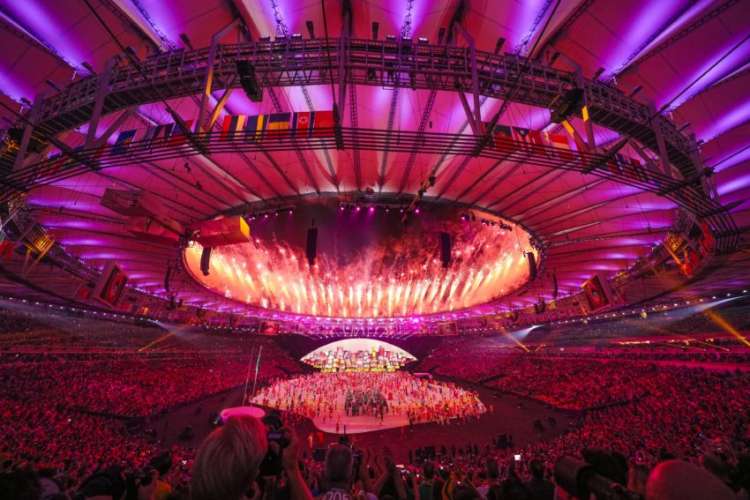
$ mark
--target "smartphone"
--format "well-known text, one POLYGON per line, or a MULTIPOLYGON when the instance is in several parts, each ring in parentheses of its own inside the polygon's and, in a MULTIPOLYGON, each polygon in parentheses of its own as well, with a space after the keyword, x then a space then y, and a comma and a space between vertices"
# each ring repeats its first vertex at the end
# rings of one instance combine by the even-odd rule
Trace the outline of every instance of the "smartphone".
POLYGON ((521 460, 521 454, 515 454, 514 456, 514 460, 518 462, 519 461, 521 460))

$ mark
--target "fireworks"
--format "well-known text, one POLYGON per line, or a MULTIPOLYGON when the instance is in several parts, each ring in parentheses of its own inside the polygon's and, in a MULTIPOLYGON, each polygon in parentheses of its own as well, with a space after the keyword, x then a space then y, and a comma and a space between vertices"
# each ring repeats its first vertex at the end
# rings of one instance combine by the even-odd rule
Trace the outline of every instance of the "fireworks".
POLYGON ((443 267, 435 237, 425 230, 425 224, 405 228, 397 235, 391 234, 352 249, 340 250, 341 242, 330 243, 331 251, 319 251, 314 265, 310 267, 302 246, 278 237, 256 237, 252 242, 215 248, 212 254, 210 274, 206 277, 198 270, 202 248, 197 242, 185 249, 185 262, 194 277, 210 290, 229 298, 267 309, 307 315, 352 318, 396 317, 458 310, 491 301, 522 286, 529 279, 529 268, 525 252, 537 252, 531 248, 528 233, 517 227, 511 229, 494 225, 459 220, 448 223, 441 220, 441 230, 449 229, 453 237, 451 266, 443 267))

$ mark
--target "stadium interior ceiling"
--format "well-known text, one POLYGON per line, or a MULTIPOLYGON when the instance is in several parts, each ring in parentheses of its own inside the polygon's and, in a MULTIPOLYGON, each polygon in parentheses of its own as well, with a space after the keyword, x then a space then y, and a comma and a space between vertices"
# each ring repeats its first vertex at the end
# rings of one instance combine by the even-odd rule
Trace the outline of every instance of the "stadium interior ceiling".
POLYGON ((29 0, 0 6, 0 115, 4 121, 0 168, 0 293, 5 303, 38 303, 52 309, 264 334, 300 334, 316 338, 363 336, 394 338, 509 332, 564 341, 566 325, 592 325, 617 318, 641 318, 713 304, 740 309, 750 284, 748 232, 750 221, 750 2, 733 0, 603 2, 595 0, 391 0, 295 1, 29 0))

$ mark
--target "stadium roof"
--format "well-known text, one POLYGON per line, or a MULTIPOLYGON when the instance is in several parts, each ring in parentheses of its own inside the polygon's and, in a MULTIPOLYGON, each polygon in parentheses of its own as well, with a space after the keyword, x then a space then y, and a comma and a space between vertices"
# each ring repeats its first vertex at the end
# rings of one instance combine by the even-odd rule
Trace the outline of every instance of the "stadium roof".
MULTIPOLYGON (((256 66, 278 65, 262 73, 263 101, 251 102, 236 79, 219 70, 203 111, 205 120, 218 102, 214 133, 219 135, 227 116, 334 110, 339 104, 344 147, 309 147, 299 143, 277 148, 262 145, 193 148, 188 154, 135 155, 99 170, 86 161, 75 173, 49 179, 18 177, 18 165, 5 164, 6 182, 22 178, 28 219, 39 222, 59 246, 59 255, 94 272, 115 260, 138 290, 165 299, 176 294, 187 305, 225 311, 252 311, 203 287, 184 270, 176 246, 147 241, 126 231, 126 218, 99 203, 107 188, 153 193, 163 202, 166 216, 185 227, 221 215, 272 210, 323 194, 351 203, 380 203, 387 198, 412 207, 421 188, 426 201, 485 209, 519 225, 535 237, 541 253, 538 277, 527 286, 492 302, 500 310, 516 308, 578 292, 582 283, 599 272, 609 278, 649 255, 674 225, 676 208, 700 195, 703 205, 690 207, 697 217, 730 216, 728 254, 747 247, 750 204, 750 3, 745 1, 463 0, 366 0, 307 2, 287 0, 31 0, 1 3, 0 112, 8 127, 26 125, 42 95, 55 103, 38 112, 51 134, 70 148, 89 146, 98 135, 114 145, 119 131, 137 130, 136 139, 157 126, 196 119, 201 113, 202 64, 214 39, 231 46, 216 57, 229 59, 244 46, 256 66), (601 101, 592 107, 591 130, 578 113, 569 123, 600 158, 616 151, 667 183, 629 181, 622 168, 572 168, 558 157, 550 164, 532 154, 490 154, 486 141, 480 154, 456 154, 456 137, 470 137, 478 121, 512 127, 514 139, 539 130, 547 143, 563 136, 569 149, 581 150, 563 125, 552 122, 548 105, 581 84, 601 101), (503 83, 474 88, 441 77, 409 58, 423 49, 432 65, 454 47, 470 69, 472 54, 485 63, 517 64, 520 74, 503 83), (129 81, 111 82, 109 90, 123 89, 119 103, 106 102, 94 135, 89 133, 89 119, 104 76, 130 74, 129 81), (389 76, 388 62, 398 59, 414 69, 389 76), (663 152, 650 128, 661 128, 669 132, 663 152), (653 111, 643 125, 622 114, 653 111), (140 78, 153 78, 149 92, 134 90, 140 78), (312 52, 318 57, 315 69, 306 73, 312 52), (432 148, 419 137, 436 141, 432 148), (700 177, 707 167, 713 175, 700 177)), ((8 262, 0 292, 11 296, 48 290, 67 298, 92 275, 35 269, 25 272, 21 253, 8 262)), ((705 269, 693 292, 746 286, 750 275, 740 252, 705 269)))

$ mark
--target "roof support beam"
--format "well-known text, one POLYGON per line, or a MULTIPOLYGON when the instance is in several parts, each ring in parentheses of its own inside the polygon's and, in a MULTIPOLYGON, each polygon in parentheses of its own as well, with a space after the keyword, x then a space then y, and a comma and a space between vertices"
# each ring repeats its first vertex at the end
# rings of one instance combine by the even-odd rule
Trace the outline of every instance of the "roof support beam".
POLYGON ((205 114, 211 98, 214 72, 214 65, 217 52, 219 48, 219 43, 220 39, 227 35, 230 31, 237 27, 240 22, 240 19, 236 19, 212 36, 209 51, 207 67, 207 72, 204 81, 204 87, 196 121, 194 125, 194 133, 200 133, 204 126, 205 114))
POLYGON ((96 134, 99 121, 101 117, 104 104, 106 98, 109 93, 112 74, 116 59, 112 58, 107 61, 104 71, 99 74, 97 85, 97 91, 91 116, 88 124, 88 128, 85 143, 85 148, 90 148, 96 143, 96 134))
POLYGON ((121 112, 118 116, 103 133, 103 134, 94 141, 93 147, 100 147, 106 144, 109 138, 130 118, 137 112, 137 107, 133 106, 121 112))

